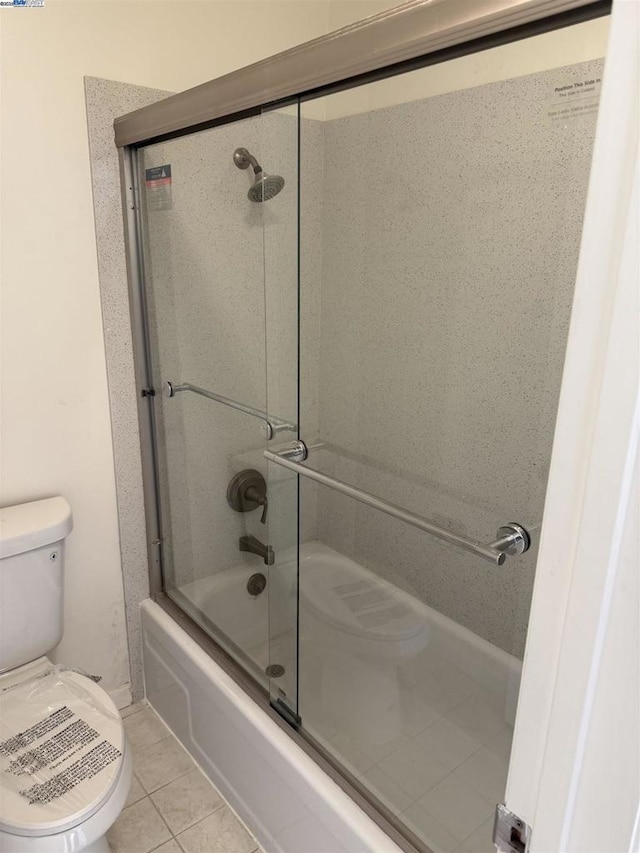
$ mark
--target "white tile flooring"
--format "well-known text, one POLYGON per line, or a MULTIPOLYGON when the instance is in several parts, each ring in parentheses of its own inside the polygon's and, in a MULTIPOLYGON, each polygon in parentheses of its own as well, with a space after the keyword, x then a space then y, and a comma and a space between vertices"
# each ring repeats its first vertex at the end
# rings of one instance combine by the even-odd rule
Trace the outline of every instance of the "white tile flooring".
POLYGON ((107 836, 113 853, 243 853, 261 851, 257 843, 221 796, 154 712, 145 702, 122 711, 125 728, 133 753, 134 777, 126 806, 107 836))

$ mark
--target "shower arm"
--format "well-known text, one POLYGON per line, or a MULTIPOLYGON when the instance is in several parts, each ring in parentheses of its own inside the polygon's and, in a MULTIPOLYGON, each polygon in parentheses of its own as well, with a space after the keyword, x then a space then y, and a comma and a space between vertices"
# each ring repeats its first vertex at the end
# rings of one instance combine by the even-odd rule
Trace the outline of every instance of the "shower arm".
POLYGON ((525 528, 515 523, 509 523, 499 528, 496 539, 488 544, 484 544, 441 527, 433 522, 396 505, 383 500, 370 493, 360 489, 301 464, 307 457, 307 446, 301 441, 294 441, 289 449, 276 453, 264 450, 264 456, 267 460, 332 489, 419 529, 433 536, 479 556, 497 566, 503 565, 507 555, 521 555, 530 548, 530 537, 525 528))
POLYGON ((163 395, 167 398, 173 398, 177 393, 187 391, 197 394, 264 421, 267 427, 267 439, 271 439, 277 434, 284 431, 297 432, 297 426, 289 422, 274 417, 268 416, 266 412, 236 401, 190 383, 175 384, 166 380, 163 384, 163 395))
POLYGON ((256 177, 264 171, 255 157, 245 148, 238 148, 234 153, 233 157, 235 165, 240 169, 246 169, 250 164, 252 168, 256 177))

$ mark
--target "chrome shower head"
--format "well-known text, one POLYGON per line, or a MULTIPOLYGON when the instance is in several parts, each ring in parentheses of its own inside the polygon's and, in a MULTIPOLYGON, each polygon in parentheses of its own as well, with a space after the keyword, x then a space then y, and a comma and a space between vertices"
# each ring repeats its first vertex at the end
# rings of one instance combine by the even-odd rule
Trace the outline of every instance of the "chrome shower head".
POLYGON ((276 175, 268 175, 260 173, 261 176, 256 175, 256 180, 249 189, 247 195, 250 201, 258 203, 269 200, 275 196, 283 189, 285 182, 283 177, 276 175))
POLYGON ((235 165, 240 169, 246 169, 250 166, 253 168, 255 180, 249 189, 247 195, 250 201, 259 203, 269 200, 275 196, 283 189, 285 182, 283 177, 276 175, 268 175, 263 172, 262 168, 254 156, 245 148, 237 148, 234 153, 233 158, 235 165))

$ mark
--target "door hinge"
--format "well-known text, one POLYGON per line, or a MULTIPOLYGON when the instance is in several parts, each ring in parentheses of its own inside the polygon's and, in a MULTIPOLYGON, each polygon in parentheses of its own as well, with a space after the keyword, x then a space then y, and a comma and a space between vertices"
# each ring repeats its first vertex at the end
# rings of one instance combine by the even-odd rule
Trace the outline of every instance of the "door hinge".
POLYGON ((494 821, 493 842, 500 853, 528 853, 531 836, 531 827, 511 811, 503 804, 497 804, 494 821))
POLYGON ((144 397, 154 397, 156 394, 155 389, 151 388, 145 388, 141 390, 141 396, 144 397))

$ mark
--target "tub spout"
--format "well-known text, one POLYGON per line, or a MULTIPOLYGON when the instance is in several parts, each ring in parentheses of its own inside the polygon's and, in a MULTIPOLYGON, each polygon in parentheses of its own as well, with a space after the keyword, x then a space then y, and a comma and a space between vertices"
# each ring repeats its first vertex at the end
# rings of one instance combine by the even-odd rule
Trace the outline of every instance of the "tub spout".
POLYGON ((275 561, 275 555, 273 549, 270 545, 265 545, 252 535, 246 535, 239 538, 239 550, 245 552, 249 552, 261 557, 266 565, 273 565, 275 561))

